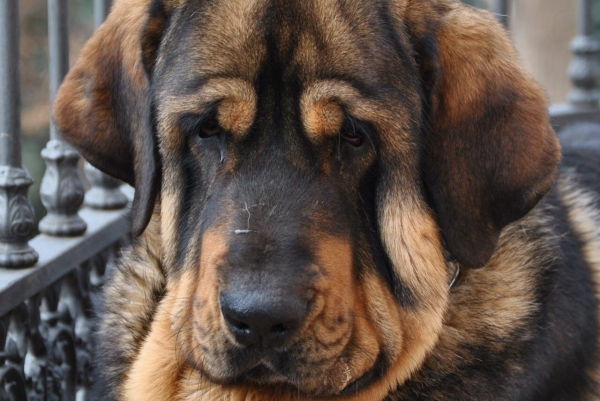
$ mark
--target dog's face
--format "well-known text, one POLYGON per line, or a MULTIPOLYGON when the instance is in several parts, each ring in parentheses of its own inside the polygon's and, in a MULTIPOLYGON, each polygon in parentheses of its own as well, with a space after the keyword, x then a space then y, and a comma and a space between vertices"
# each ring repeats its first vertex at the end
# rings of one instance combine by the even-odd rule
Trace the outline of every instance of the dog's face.
POLYGON ((384 390, 404 381, 421 363, 438 338, 448 300, 448 254, 467 267, 482 267, 490 257, 501 228, 527 213, 549 189, 558 159, 558 146, 547 121, 543 94, 521 70, 501 28, 489 16, 449 0, 345 1, 159 1, 118 1, 108 21, 92 39, 58 95, 55 114, 60 129, 94 165, 135 185, 134 230, 140 235, 158 202, 163 259, 171 293, 179 301, 172 325, 189 364, 215 383, 292 387, 306 395, 325 396, 356 393, 377 383, 384 390))

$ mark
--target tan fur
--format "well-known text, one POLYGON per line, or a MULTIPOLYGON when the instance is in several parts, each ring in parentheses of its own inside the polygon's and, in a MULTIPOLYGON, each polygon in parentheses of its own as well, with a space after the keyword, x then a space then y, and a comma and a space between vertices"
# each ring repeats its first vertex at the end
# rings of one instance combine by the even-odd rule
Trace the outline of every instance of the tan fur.
POLYGON ((394 200, 383 212, 383 220, 386 224, 381 227, 383 240, 394 266, 403 267, 396 272, 409 286, 418 298, 422 300, 416 311, 406 311, 401 318, 410 332, 408 338, 412 340, 410 346, 405 346, 405 351, 396 364, 402 367, 397 374, 400 382, 404 381, 420 364, 428 351, 433 347, 440 333, 443 315, 447 306, 448 294, 446 275, 446 266, 441 247, 439 233, 431 217, 423 211, 418 209, 403 199, 403 209, 394 208, 394 200))
POLYGON ((307 132, 314 141, 318 140, 320 135, 329 136, 337 136, 342 125, 344 116, 342 111, 338 104, 327 100, 316 101, 302 105, 305 128, 307 132))
MULTIPOLYGON (((299 22, 279 10, 276 32, 263 32, 271 2, 264 0, 221 0, 207 3, 202 15, 186 14, 191 3, 181 0, 166 2, 163 9, 148 17, 150 0, 119 0, 106 23, 91 40, 58 95, 54 113, 67 138, 107 170, 136 185, 137 194, 159 193, 156 200, 150 195, 144 208, 156 207, 149 227, 124 257, 106 291, 108 311, 99 327, 118 336, 126 363, 106 368, 120 373, 117 391, 122 400, 170 400, 281 401, 306 400, 379 401, 411 380, 429 386, 423 372, 450 374, 463 362, 474 358, 462 345, 485 346, 498 354, 511 345, 502 341, 527 326, 528 316, 539 310, 534 297, 536 275, 556 257, 557 244, 541 207, 503 229, 490 212, 499 209, 490 191, 505 190, 507 208, 521 201, 528 212, 550 188, 559 158, 558 142, 548 123, 544 93, 523 70, 501 26, 488 13, 472 11, 455 0, 395 0, 380 9, 369 2, 326 0, 294 2, 299 22), (257 205, 235 197, 219 203, 218 212, 202 209, 210 198, 230 190, 240 166, 247 159, 257 164, 242 166, 259 170, 250 186, 274 189, 282 178, 261 176, 261 168, 276 169, 289 163, 301 181, 314 172, 321 185, 340 186, 340 204, 352 204, 348 213, 379 232, 327 232, 328 208, 306 203, 301 239, 310 243, 311 260, 305 271, 316 276, 301 285, 311 309, 288 350, 294 361, 293 374, 277 371, 260 384, 236 383, 234 354, 242 347, 226 324, 220 302, 231 253, 260 242, 258 227, 295 213, 295 205, 279 212, 267 193, 257 195, 257 205), (189 167, 209 155, 211 145, 181 130, 182 115, 213 113, 224 132, 217 166, 189 167), (284 98, 282 103, 299 101, 299 115, 287 115, 291 105, 264 103, 258 81, 270 79, 270 65, 293 51, 278 79, 287 84, 287 73, 300 80, 295 99, 284 98), (492 244, 489 253, 472 262, 473 271, 461 265, 461 284, 450 291, 452 240, 481 232, 492 244), (372 126, 377 134, 352 155, 352 164, 342 159, 338 138, 347 114, 372 126), (381 355, 390 360, 381 378, 351 396, 336 395, 372 369, 381 355), (359 181, 372 171, 377 173, 372 195, 373 213, 365 212, 359 181), (170 24, 194 22, 184 40, 166 25, 165 12, 171 14, 170 24), (271 108, 286 115, 267 125, 270 137, 252 128, 268 119, 271 108), (387 35, 394 28, 406 54, 398 55, 387 35), (380 11, 390 14, 390 26, 372 29, 380 11), (144 173, 150 159, 158 158, 159 178, 144 173), (422 97, 426 91, 434 104, 426 122, 422 97), (302 126, 306 139, 290 134, 289 121, 302 126), (438 53, 421 48, 428 35, 435 39, 438 53), (129 100, 128 94, 135 95, 125 114, 114 106, 129 100), (109 86, 116 76, 125 82, 116 94, 109 86), (197 175, 202 188, 190 188, 190 171, 197 175), (375 253, 384 252, 390 263, 379 267, 375 253), (401 71, 387 71, 381 64, 384 58, 401 71), (444 227, 445 205, 451 205, 449 223, 444 227), (144 68, 153 69, 152 90, 144 68), (315 158, 300 156, 309 147, 315 158), (357 246, 372 243, 383 250, 357 246), (261 214, 255 211, 268 206, 272 211, 261 214), (165 49, 187 49, 170 55, 165 49), (152 103, 155 114, 145 114, 152 103), (273 154, 270 164, 259 164, 273 154), (295 30, 299 24, 312 29, 295 30), (199 199, 185 198, 195 192, 199 199)), ((567 197, 572 220, 586 241, 586 258, 600 271, 599 238, 587 221, 599 213, 567 197)), ((521 366, 506 367, 506 374, 517 374, 521 366)))
POLYGON ((171 400, 175 399, 176 391, 180 377, 181 370, 185 361, 179 354, 176 342, 171 341, 178 329, 173 327, 171 316, 176 309, 172 307, 176 299, 176 295, 172 295, 169 290, 164 300, 160 305, 147 337, 139 352, 138 356, 130 370, 122 392, 123 399, 130 400, 147 400, 152 399, 171 400), (162 351, 167 348, 173 351, 167 353, 162 351))
MULTIPOLYGON (((148 325, 157 307, 155 298, 157 292, 162 292, 166 284, 166 278, 160 262, 162 256, 158 226, 155 218, 142 237, 138 240, 134 247, 127 250, 122 255, 113 277, 104 287, 104 295, 111 301, 106 303, 106 310, 104 316, 99 325, 98 330, 107 333, 114 333, 110 341, 118 338, 123 351, 123 358, 130 362, 136 359, 139 348, 146 335, 148 325)), ((127 366, 109 364, 103 368, 109 371, 121 371, 128 368, 127 366)))
MULTIPOLYGON (((185 364, 193 354, 195 363, 202 363, 202 354, 192 337, 193 331, 191 327, 194 321, 202 323, 205 329, 210 330, 209 322, 219 322, 220 318, 202 315, 203 311, 208 313, 211 308, 197 307, 215 302, 217 294, 211 274, 215 269, 200 269, 203 274, 195 278, 193 273, 186 273, 167 289, 146 339, 124 385, 123 396, 125 400, 143 400, 158 394, 165 399, 180 400, 191 400, 204 397, 209 400, 299 400, 296 390, 277 386, 272 390, 261 389, 245 386, 218 386, 201 376, 195 364, 185 364), (195 295, 189 296, 194 290, 194 285, 199 285, 195 295)), ((368 275, 360 287, 352 288, 356 285, 348 274, 349 270, 343 267, 350 261, 337 251, 344 248, 338 244, 332 243, 321 247, 324 253, 320 260, 326 276, 333 275, 336 279, 323 281, 328 287, 316 288, 322 294, 323 306, 328 314, 338 315, 337 309, 349 301, 352 305, 356 328, 349 351, 345 351, 348 357, 357 352, 350 360, 355 361, 374 352, 363 354, 370 347, 378 347, 376 342, 378 335, 373 332, 372 321, 385 321, 390 313, 395 314, 397 302, 392 296, 374 297, 370 294, 384 294, 385 283, 379 277, 368 275), (353 301, 347 294, 357 293, 357 299, 353 301), (333 282, 344 285, 330 287, 333 282), (324 251, 330 248, 334 253, 324 251), (364 317, 373 316, 373 320, 364 317), (362 309, 365 303, 367 309, 362 309)), ((366 370, 375 361, 367 359, 366 369, 356 365, 348 365, 342 360, 336 364, 336 369, 331 372, 332 385, 341 385, 357 375, 354 369, 366 370)), ((223 242, 210 233, 204 236, 203 247, 211 252, 202 256, 205 264, 217 262, 225 250, 219 245, 223 242)), ((381 398, 387 390, 385 386, 378 386, 353 397, 336 397, 335 400, 364 401, 381 398)), ((378 329, 390 341, 400 339, 400 328, 393 319, 388 325, 378 329)), ((397 372, 393 369, 385 376, 390 387, 397 384, 397 372)), ((312 322, 316 318, 326 321, 333 319, 316 310, 312 322)), ((327 334, 315 332, 318 337, 327 334)), ((314 399, 309 397, 300 397, 306 400, 314 399)), ((399 353, 399 345, 395 351, 399 353)))
MULTIPOLYGON (((553 245, 551 233, 537 241, 528 241, 525 227, 542 227, 546 224, 541 213, 534 213, 523 221, 508 228, 502 237, 498 250, 486 268, 475 270, 463 270, 461 283, 451 295, 449 311, 445 313, 439 341, 433 351, 440 371, 451 371, 461 342, 476 344, 490 337, 481 337, 481 333, 502 338, 509 331, 515 331, 528 322, 526 316, 537 307, 533 300, 534 286, 532 265, 545 262, 540 257, 540 247, 548 251, 542 255, 545 260, 552 260, 555 256, 552 251, 553 245)), ((172 369, 172 374, 156 373, 156 369, 146 369, 142 372, 136 366, 151 366, 146 363, 136 362, 126 388, 133 388, 133 382, 154 383, 152 389, 165 388, 178 395, 168 399, 187 401, 197 399, 216 400, 267 401, 318 400, 297 394, 296 390, 283 387, 263 388, 258 389, 251 386, 218 386, 203 377, 194 366, 177 362, 185 359, 186 352, 182 343, 189 332, 189 310, 186 304, 191 299, 188 295, 194 283, 207 284, 212 281, 206 274, 199 278, 188 275, 183 276, 173 290, 168 291, 159 309, 168 313, 158 313, 138 359, 163 357, 158 366, 167 366, 172 369), (155 346, 148 345, 155 341, 155 346)), ((367 309, 362 311, 374 321, 380 322, 378 329, 382 336, 395 339, 398 348, 394 352, 412 351, 410 338, 414 333, 406 330, 407 325, 398 326, 398 322, 404 322, 407 316, 397 308, 397 302, 391 295, 385 295, 385 285, 379 277, 367 275, 355 291, 358 298, 370 294, 363 301, 367 309)), ((402 376, 409 374, 402 363, 397 363, 387 373, 378 386, 370 387, 355 397, 338 397, 330 399, 349 401, 370 401, 383 398, 388 390, 402 382, 402 376)), ((219 247, 220 240, 205 242, 215 256, 205 256, 209 259, 218 257, 225 251, 219 247)), ((214 292, 208 284, 204 290, 198 290, 193 304, 201 304, 206 295, 214 292)), ((194 312, 197 319, 206 323, 213 320, 194 312)), ((498 343, 498 348, 511 345, 498 343)), ((139 400, 145 399, 133 397, 124 399, 139 400)), ((412 345, 415 349, 422 344, 412 345)), ((348 291, 347 287, 337 287, 348 291)))
MULTIPOLYGON (((560 177, 557 181, 557 187, 561 195, 561 198, 567 207, 569 219, 575 231, 583 243, 582 249, 585 259, 590 266, 592 271, 596 289, 596 297, 600 300, 600 211, 593 205, 598 199, 598 195, 586 189, 580 184, 574 172, 569 172, 560 177)), ((600 362, 597 362, 595 368, 589 372, 590 376, 598 383, 600 383, 600 362)), ((591 394, 585 399, 591 401, 597 401, 600 397, 596 394, 591 394)), ((597 313, 600 319, 600 308, 597 313)))
MULTIPOLYGON (((376 328, 366 316, 371 316, 364 306, 373 302, 356 281, 351 273, 352 256, 349 244, 334 239, 322 238, 320 244, 318 271, 321 276, 313 288, 315 300, 313 310, 306 320, 303 335, 311 340, 306 350, 314 349, 302 357, 320 359, 333 358, 327 366, 320 366, 327 376, 315 376, 309 371, 302 388, 305 392, 324 385, 339 390, 343 389, 353 378, 359 377, 371 368, 382 344, 376 328)), ((222 240, 216 230, 204 234, 202 242, 202 257, 199 277, 183 276, 193 284, 186 287, 191 292, 183 293, 180 289, 177 296, 188 301, 178 315, 193 316, 180 337, 183 352, 194 366, 216 378, 223 374, 218 364, 207 364, 206 351, 211 352, 212 359, 232 346, 222 339, 233 340, 224 325, 219 306, 219 284, 215 270, 227 252, 222 240)), ((379 281, 379 292, 383 292, 385 284, 379 281)), ((394 302, 388 302, 387 314, 394 310, 389 308, 394 302)), ((390 332, 388 340, 392 337, 390 332)))

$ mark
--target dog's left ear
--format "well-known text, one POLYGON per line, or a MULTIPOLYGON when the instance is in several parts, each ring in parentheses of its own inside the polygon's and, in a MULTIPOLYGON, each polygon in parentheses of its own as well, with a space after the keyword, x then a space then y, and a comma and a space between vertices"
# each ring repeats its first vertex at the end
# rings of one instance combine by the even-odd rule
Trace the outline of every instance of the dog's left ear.
POLYGON ((65 79, 55 99, 53 114, 56 123, 65 138, 95 167, 134 186, 135 192, 132 215, 132 230, 135 236, 141 234, 149 222, 160 185, 160 162, 154 137, 151 106, 150 81, 156 55, 168 16, 166 7, 162 0, 117 0, 107 19, 85 46, 80 57, 65 79))
POLYGON ((504 29, 490 13, 464 5, 454 0, 408 0, 404 15, 416 52, 425 93, 426 115, 422 164, 423 177, 429 201, 435 211, 447 248, 458 261, 468 267, 482 267, 490 259, 503 227, 527 214, 549 190, 553 183, 560 157, 560 147, 556 136, 550 125, 545 94, 522 67, 504 29))

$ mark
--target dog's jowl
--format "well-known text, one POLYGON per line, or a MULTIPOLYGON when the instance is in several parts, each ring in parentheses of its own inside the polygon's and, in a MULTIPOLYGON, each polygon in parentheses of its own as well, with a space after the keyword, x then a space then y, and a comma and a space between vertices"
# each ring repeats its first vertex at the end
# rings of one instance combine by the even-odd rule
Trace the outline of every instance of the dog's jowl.
POLYGON ((64 136, 96 167, 136 187, 132 211, 133 246, 125 250, 106 287, 97 330, 95 373, 98 400, 225 400, 229 401, 356 400, 598 400, 598 290, 600 286, 600 154, 566 151, 562 168, 560 147, 548 120, 545 94, 522 69, 506 33, 491 14, 448 0, 117 0, 106 22, 89 41, 58 94, 53 115, 64 136))

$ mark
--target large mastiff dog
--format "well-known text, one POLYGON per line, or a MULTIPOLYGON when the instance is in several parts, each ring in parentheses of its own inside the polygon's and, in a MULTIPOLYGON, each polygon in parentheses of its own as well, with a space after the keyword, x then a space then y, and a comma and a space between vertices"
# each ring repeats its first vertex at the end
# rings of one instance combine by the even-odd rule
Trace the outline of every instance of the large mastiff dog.
POLYGON ((228 401, 355 400, 589 400, 598 398, 598 298, 600 259, 598 158, 584 152, 564 157, 566 167, 559 169, 560 147, 549 124, 544 93, 522 69, 503 28, 488 14, 452 0, 117 0, 107 21, 91 39, 58 93, 53 115, 64 136, 96 167, 135 186, 132 219, 135 241, 121 259, 105 289, 104 309, 97 330, 98 400, 224 400, 228 401))

